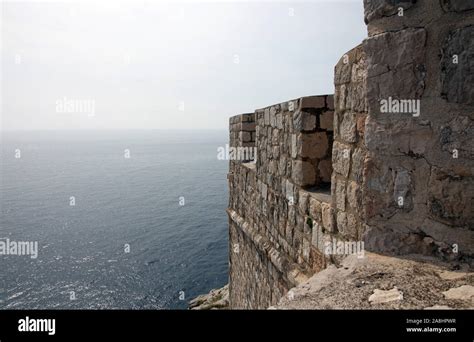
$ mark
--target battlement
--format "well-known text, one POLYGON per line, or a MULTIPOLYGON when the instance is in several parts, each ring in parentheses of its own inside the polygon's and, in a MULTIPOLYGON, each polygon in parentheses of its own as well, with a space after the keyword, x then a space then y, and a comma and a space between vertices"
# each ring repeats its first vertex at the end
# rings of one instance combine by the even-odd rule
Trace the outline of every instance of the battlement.
POLYGON ((344 242, 343 246, 362 246, 362 250, 391 255, 417 254, 451 263, 456 267, 474 267, 474 210, 472 204, 474 196, 473 120, 474 104, 472 58, 474 54, 474 8, 469 1, 411 1, 365 0, 364 4, 369 36, 362 44, 343 55, 335 67, 335 94, 304 97, 259 109, 252 113, 235 116, 230 119, 230 146, 255 148, 255 158, 231 159, 229 168, 230 304, 232 308, 266 308, 275 304, 291 288, 301 283, 330 264, 336 264, 353 251, 335 248, 338 242, 344 242))

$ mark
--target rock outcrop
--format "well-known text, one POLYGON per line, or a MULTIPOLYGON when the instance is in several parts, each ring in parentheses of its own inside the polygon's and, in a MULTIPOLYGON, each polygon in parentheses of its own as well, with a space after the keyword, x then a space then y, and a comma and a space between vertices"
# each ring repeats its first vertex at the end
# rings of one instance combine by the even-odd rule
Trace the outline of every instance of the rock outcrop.
POLYGON ((474 308, 474 273, 462 271, 468 265, 458 265, 462 270, 452 270, 452 265, 444 264, 432 259, 422 260, 412 260, 413 256, 405 258, 398 258, 366 253, 365 257, 350 256, 344 259, 340 265, 332 265, 312 277, 306 282, 292 289, 272 308, 277 309, 435 309, 439 308, 462 309, 474 308))
POLYGON ((195 298, 189 302, 189 309, 194 310, 204 310, 229 309, 229 292, 228 285, 225 285, 223 288, 211 290, 208 294, 201 295, 195 298))

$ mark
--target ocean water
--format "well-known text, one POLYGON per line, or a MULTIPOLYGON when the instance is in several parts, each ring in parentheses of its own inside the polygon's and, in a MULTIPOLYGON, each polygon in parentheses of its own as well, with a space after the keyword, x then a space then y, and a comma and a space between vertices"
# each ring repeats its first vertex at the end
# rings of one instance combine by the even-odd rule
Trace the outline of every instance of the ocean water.
POLYGON ((0 309, 184 309, 191 298, 227 283, 228 259, 228 242, 226 209, 228 201, 226 174, 229 162, 217 160, 217 147, 225 145, 228 139, 226 131, 151 131, 89 132, 8 132, 2 134, 0 185, 0 239, 14 241, 38 241, 38 255, 36 259, 26 255, 0 255, 0 309))

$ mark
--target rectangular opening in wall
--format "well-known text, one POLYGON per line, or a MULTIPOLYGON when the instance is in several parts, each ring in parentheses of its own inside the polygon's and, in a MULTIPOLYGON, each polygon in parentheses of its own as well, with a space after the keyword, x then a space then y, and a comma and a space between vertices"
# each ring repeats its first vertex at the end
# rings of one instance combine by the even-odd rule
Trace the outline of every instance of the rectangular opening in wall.
POLYGON ((332 149, 334 136, 333 127, 334 109, 332 95, 301 97, 298 110, 294 112, 293 119, 294 133, 293 135, 292 176, 293 180, 296 184, 309 191, 330 192, 331 187, 332 165, 332 149))

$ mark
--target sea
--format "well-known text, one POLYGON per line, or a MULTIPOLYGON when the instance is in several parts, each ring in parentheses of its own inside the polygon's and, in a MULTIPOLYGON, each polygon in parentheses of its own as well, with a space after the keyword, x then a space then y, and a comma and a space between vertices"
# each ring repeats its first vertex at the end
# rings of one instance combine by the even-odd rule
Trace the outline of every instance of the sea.
POLYGON ((0 155, 0 241, 11 243, 29 242, 31 247, 28 255, 9 254, 6 250, 0 257, 0 309, 186 309, 190 299, 211 289, 221 287, 228 282, 228 232, 226 208, 228 203, 227 175, 228 162, 217 158, 218 147, 224 147, 228 140, 228 131, 184 131, 133 130, 129 131, 32 131, 2 132, 0 155), (35 242, 37 246, 37 255, 31 252, 35 242))

